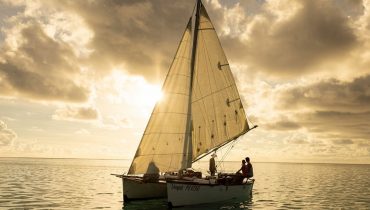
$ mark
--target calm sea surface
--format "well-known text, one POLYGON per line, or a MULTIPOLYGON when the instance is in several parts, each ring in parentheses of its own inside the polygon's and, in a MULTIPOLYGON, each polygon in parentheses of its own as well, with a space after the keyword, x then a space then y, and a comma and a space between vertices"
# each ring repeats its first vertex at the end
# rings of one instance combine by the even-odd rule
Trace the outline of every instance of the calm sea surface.
MULTIPOLYGON (((0 209, 130 209, 167 209, 166 200, 160 200, 140 201, 124 204, 122 200, 122 187, 121 180, 109 174, 120 173, 127 171, 129 162, 124 160, 97 160, 75 159, 37 159, 15 158, 0 158, 0 209)), ((311 164, 265 163, 254 163, 254 170, 256 181, 254 186, 252 199, 241 203, 227 203, 198 206, 185 209, 370 209, 370 165, 311 164)), ((240 162, 228 162, 223 165, 224 170, 237 171, 240 162)), ((195 166, 207 168, 205 163, 201 163, 195 166)))

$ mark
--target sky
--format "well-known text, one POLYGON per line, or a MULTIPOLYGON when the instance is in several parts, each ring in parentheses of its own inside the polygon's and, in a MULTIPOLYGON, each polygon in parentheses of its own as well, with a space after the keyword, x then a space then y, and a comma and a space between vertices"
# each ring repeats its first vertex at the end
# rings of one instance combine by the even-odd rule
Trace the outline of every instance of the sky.
MULTIPOLYGON (((132 158, 138 145, 154 105, 161 96, 161 86, 171 63, 182 34, 193 10, 195 1, 189 0, 90 0, 82 1, 62 0, 0 0, 0 157, 96 158, 132 158)), ((227 56, 247 114, 251 122, 260 127, 239 138, 226 160, 237 160, 250 155, 252 162, 267 162, 370 163, 370 0, 322 0, 318 1, 294 0, 269 1, 265 0, 203 0, 227 56)))

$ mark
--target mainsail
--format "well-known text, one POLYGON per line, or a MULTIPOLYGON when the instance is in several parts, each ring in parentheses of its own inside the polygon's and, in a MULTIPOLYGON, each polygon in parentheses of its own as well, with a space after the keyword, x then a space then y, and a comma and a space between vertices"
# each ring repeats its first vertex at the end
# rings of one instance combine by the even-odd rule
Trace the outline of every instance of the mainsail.
POLYGON ((198 34, 196 46, 192 96, 192 126, 193 130, 192 139, 193 154, 192 159, 197 160, 202 154, 206 154, 215 149, 235 139, 249 130, 249 126, 246 117, 236 85, 227 60, 213 25, 204 7, 200 2, 200 8, 198 8, 200 14, 198 28, 195 29, 198 34))
POLYGON ((163 97, 156 105, 152 113, 147 126, 128 173, 131 174, 157 173, 159 172, 176 171, 182 168, 186 168, 191 166, 190 129, 187 129, 190 116, 189 107, 190 83, 191 41, 191 19, 190 19, 177 50, 177 52, 169 70, 168 74, 162 88, 163 97))

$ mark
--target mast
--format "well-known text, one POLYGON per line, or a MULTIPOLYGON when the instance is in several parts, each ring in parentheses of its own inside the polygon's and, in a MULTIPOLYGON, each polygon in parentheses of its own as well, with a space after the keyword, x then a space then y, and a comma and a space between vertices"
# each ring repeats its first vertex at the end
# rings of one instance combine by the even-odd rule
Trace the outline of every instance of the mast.
POLYGON ((190 155, 186 158, 183 159, 187 161, 184 165, 188 166, 186 167, 191 167, 192 161, 192 150, 193 152, 192 143, 192 111, 192 92, 194 76, 195 62, 196 54, 196 50, 198 38, 198 29, 200 20, 199 15, 200 17, 200 13, 201 5, 202 5, 201 0, 197 0, 196 4, 195 17, 195 24, 193 34, 193 39, 191 56, 190 77, 189 93, 188 110, 187 122, 186 131, 185 133, 187 134, 186 139, 184 143, 184 154, 190 155))
POLYGON ((199 22, 200 18, 199 19, 200 14, 200 10, 201 6, 202 5, 201 0, 197 0, 196 12, 195 17, 195 23, 193 39, 192 57, 191 58, 191 85, 190 83, 191 89, 193 84, 193 79, 195 64, 196 49, 197 45, 198 35, 199 22))

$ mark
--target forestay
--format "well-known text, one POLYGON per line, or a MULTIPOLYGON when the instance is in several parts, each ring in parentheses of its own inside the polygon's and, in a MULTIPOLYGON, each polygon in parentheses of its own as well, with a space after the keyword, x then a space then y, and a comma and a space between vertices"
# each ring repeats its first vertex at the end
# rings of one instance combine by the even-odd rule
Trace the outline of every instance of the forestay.
POLYGON ((227 60, 213 25, 203 5, 201 5, 200 12, 200 19, 198 31, 197 47, 196 51, 195 60, 194 77, 192 94, 192 125, 193 133, 192 137, 193 157, 193 161, 203 154, 228 142, 235 139, 249 130, 249 128, 239 94, 227 60))
POLYGON ((191 149, 190 129, 186 129, 190 118, 189 106, 190 84, 191 36, 191 18, 184 33, 176 54, 162 88, 163 97, 156 105, 152 113, 145 131, 130 168, 128 174, 137 174, 154 173, 172 171, 177 171, 182 168, 186 168, 191 166, 191 149))

